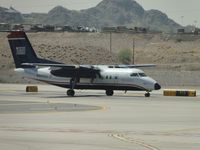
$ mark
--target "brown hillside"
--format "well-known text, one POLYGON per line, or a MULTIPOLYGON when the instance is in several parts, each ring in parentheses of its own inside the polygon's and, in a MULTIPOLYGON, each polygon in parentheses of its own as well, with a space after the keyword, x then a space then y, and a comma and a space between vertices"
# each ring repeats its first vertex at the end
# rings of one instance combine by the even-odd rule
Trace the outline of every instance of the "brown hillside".
MULTIPOLYGON (((177 75, 175 76, 181 76, 183 71, 186 75, 181 78, 192 78, 191 77, 194 73, 195 75, 194 79, 200 71, 200 39, 195 40, 178 42, 169 37, 158 34, 153 35, 149 34, 146 35, 142 34, 137 35, 127 34, 112 34, 112 52, 108 49, 110 48, 109 41, 110 35, 101 33, 66 33, 28 33, 28 36, 35 50, 40 57, 48 58, 54 60, 60 61, 69 64, 117 64, 121 63, 118 61, 117 54, 121 49, 132 49, 132 43, 134 38, 136 44, 135 51, 136 63, 151 63, 158 64, 158 68, 151 70, 145 70, 160 80, 164 80, 157 74, 154 73, 157 71, 161 71, 158 73, 166 75, 165 71, 176 71, 177 75)), ((0 33, 0 67, 1 73, 0 78, 1 82, 21 82, 21 78, 16 78, 13 73, 13 67, 14 69, 13 61, 6 37, 8 33, 0 33)), ((166 77, 166 81, 162 81, 167 85, 173 84, 173 81, 167 81, 167 78, 171 79, 171 77, 166 77)), ((186 79, 188 84, 194 85, 190 79, 186 79)))

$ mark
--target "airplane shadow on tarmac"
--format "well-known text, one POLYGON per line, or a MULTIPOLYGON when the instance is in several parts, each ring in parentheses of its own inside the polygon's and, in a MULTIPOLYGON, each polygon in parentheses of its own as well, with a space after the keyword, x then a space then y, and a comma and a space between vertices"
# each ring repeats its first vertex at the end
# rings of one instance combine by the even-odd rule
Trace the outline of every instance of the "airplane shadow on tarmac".
POLYGON ((103 95, 77 95, 72 97, 65 95, 61 96, 46 96, 43 98, 64 98, 68 99, 71 98, 69 99, 76 98, 88 98, 86 97, 90 98, 95 97, 93 98, 100 97, 107 97, 103 95))
MULTIPOLYGON (((64 95, 60 96, 62 95, 58 96, 44 96, 44 98, 61 98, 70 99, 75 98, 73 99, 80 98, 98 98, 96 97, 101 98, 106 98, 110 99, 111 97, 111 99, 116 98, 132 98, 130 97, 135 98, 146 98, 142 95, 117 95, 113 96, 99 95, 77 95, 79 94, 75 95, 74 97, 66 96, 68 95, 64 95)), ((147 97, 146 99, 148 99, 147 97)))

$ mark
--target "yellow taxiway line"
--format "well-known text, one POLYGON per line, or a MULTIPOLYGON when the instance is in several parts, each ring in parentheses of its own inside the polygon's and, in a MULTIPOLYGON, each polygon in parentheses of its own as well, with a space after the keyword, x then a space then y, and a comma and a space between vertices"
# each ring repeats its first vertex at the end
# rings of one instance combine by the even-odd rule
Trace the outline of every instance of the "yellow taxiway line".
POLYGON ((144 142, 144 141, 133 139, 122 134, 109 134, 109 136, 122 141, 130 143, 133 143, 146 148, 150 150, 160 150, 156 147, 151 145, 144 142))

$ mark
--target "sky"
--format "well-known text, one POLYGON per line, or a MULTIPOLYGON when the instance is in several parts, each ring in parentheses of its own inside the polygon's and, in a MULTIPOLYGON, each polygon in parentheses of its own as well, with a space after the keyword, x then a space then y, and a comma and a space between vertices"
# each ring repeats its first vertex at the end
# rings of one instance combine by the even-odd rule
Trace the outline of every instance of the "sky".
MULTIPOLYGON (((156 9, 161 11, 167 14, 169 18, 173 19, 174 20, 178 23, 182 25, 194 25, 200 27, 200 0, 148 0, 136 0, 138 3, 142 5, 145 10, 156 9)), ((76 10, 86 9, 92 7, 96 6, 101 0, 0 0, 0 6, 8 8, 11 6, 23 13, 38 12, 44 12, 46 13, 53 8, 58 5, 60 5, 69 9, 76 10)))

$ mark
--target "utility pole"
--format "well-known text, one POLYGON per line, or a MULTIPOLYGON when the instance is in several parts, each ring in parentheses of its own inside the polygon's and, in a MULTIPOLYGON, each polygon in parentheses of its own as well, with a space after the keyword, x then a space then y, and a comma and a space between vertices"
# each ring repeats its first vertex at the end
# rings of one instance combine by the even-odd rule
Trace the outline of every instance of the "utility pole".
POLYGON ((110 52, 112 52, 112 32, 110 32, 110 52))
POLYGON ((184 16, 181 16, 181 23, 183 27, 184 25, 183 26, 184 22, 183 19, 184 21, 184 16))
POLYGON ((135 64, 135 39, 133 37, 133 45, 132 58, 132 64, 135 64))

